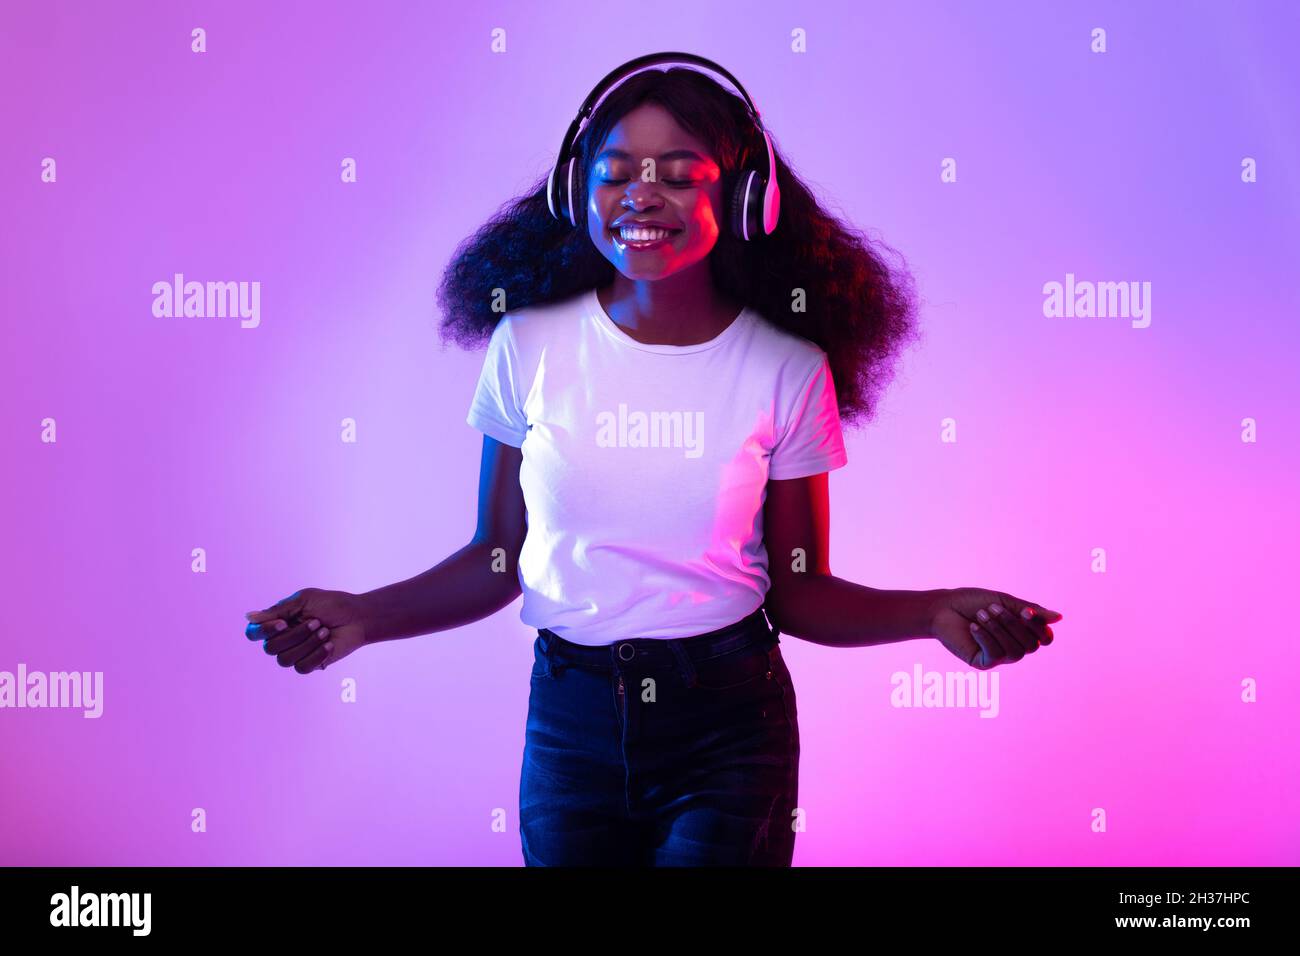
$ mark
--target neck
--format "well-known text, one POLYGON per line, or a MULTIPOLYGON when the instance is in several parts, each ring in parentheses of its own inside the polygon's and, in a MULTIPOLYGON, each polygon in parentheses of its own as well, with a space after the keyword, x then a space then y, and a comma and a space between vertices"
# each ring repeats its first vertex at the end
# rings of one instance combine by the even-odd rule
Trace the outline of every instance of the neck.
POLYGON ((739 314, 743 306, 717 292, 708 271, 706 259, 689 268, 659 280, 633 280, 617 272, 612 284, 597 290, 598 298, 610 318, 630 335, 645 344, 690 345, 709 341, 726 329, 739 314))

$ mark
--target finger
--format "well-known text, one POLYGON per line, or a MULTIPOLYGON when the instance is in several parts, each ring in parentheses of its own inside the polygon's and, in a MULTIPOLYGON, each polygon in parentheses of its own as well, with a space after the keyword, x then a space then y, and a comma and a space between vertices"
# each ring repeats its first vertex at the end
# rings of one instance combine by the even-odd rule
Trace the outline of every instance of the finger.
MULTIPOLYGON (((974 622, 969 622, 969 629, 973 638, 981 649, 984 664, 981 669, 991 668, 1004 657, 1002 649, 1000 644, 993 635, 974 622)), ((967 661, 980 668, 980 664, 973 660, 967 661)))
POLYGON ((979 623, 997 639, 1005 651, 1005 656, 1008 661, 1013 663, 1019 661, 1026 652, 1017 639, 1008 632, 996 615, 984 608, 980 608, 976 613, 979 623))
POLYGON ((1031 604, 1023 608, 1020 617, 1024 619, 1031 630, 1037 637, 1041 647, 1051 643, 1052 635, 1043 614, 1037 613, 1031 604))
POLYGON ((1024 617, 1024 612, 1027 610, 1040 619, 1043 624, 1054 623, 1062 619, 1062 613, 1045 608, 1038 604, 1020 599, 1008 594, 996 592, 998 600, 1014 615, 1024 617))
POLYGON ((1034 633, 1041 639, 1046 627, 1046 620, 1044 615, 1036 612, 1032 605, 1026 604, 1019 609, 1019 616, 1034 633))
POLYGON ((303 642, 311 639, 320 626, 320 622, 314 618, 291 627, 267 641, 263 648, 268 655, 276 655, 296 647, 303 642))
POLYGON ((1001 603, 996 601, 990 605, 989 610, 998 624, 1014 639, 1018 647, 1026 654, 1032 653, 1038 649, 1039 643, 1039 636, 1028 624, 1024 619, 1014 614, 1001 603))
POLYGON ((973 632, 969 632, 963 639, 956 641, 958 646, 956 650, 952 651, 959 659, 974 666, 974 662, 984 651, 983 647, 976 640, 973 632))
POLYGON ((980 626, 993 635, 1002 648, 1006 660, 1013 664, 1024 656, 1024 650, 1018 640, 1009 633, 996 616, 982 606, 975 614, 979 621, 980 626))
POLYGON ((1036 616, 1040 616, 1044 619, 1044 623, 1055 623, 1064 618, 1063 615, 1057 611, 1046 609, 1039 605, 1026 602, 1022 602, 1026 606, 1033 610, 1036 616))
POLYGON ((1004 606, 1021 620, 1026 622, 1032 634, 1036 636, 1040 647, 1052 643, 1053 636, 1048 625, 1049 620, 1058 621, 1062 619, 1060 612, 1052 611, 1031 602, 1023 601, 1010 595, 1000 594, 1004 606))
POLYGON ((299 615, 303 612, 306 600, 304 591, 300 590, 264 610, 246 612, 246 618, 253 623, 262 623, 277 618, 286 619, 299 615))
POLYGON ((318 669, 324 669, 333 650, 333 643, 328 641, 314 649, 311 653, 299 660, 295 665, 295 669, 302 675, 318 669))
POLYGON ((302 623, 302 619, 299 615, 286 619, 272 619, 260 624, 249 623, 246 628, 245 634, 248 640, 265 642, 282 634, 290 628, 302 623))
MULTIPOLYGON (((277 661, 284 667, 294 666, 317 651, 325 641, 321 638, 314 636, 296 646, 277 654, 277 661)), ((327 635, 328 629, 321 629, 320 633, 327 635)))
POLYGON ((272 619, 262 623, 251 623, 247 625, 245 633, 247 638, 252 641, 266 641, 288 628, 290 624, 282 619, 272 619))

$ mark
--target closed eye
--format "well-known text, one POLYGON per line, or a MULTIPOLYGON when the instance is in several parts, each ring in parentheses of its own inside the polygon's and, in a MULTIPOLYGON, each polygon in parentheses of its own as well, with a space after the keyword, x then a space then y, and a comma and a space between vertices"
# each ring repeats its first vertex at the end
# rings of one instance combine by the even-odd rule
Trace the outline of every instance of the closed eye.
MULTIPOLYGON (((677 188, 695 186, 694 180, 681 180, 665 179, 661 181, 677 188)), ((604 185, 619 185, 628 181, 625 177, 622 179, 601 179, 600 182, 604 185)))

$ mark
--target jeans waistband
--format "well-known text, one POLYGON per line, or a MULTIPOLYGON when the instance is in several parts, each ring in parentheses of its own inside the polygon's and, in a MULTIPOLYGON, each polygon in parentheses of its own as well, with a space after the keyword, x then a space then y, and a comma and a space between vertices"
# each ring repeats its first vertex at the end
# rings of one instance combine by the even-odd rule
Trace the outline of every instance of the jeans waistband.
POLYGON ((546 628, 538 629, 538 635, 551 666, 566 665, 599 669, 620 670, 634 664, 637 668, 680 665, 686 661, 699 662, 751 645, 766 646, 779 643, 779 632, 769 624, 761 607, 739 621, 716 630, 684 638, 633 638, 599 646, 582 645, 568 641, 546 628))

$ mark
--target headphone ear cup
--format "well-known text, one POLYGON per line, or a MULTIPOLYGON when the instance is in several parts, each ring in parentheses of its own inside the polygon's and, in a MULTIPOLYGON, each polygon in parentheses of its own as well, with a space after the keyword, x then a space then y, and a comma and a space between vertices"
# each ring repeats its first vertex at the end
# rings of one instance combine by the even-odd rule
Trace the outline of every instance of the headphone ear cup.
POLYGON ((730 229, 733 235, 743 241, 746 237, 746 225, 745 221, 748 211, 745 207, 745 192, 748 181, 754 174, 749 170, 743 170, 736 178, 731 191, 729 210, 730 229))
POLYGON ((564 175, 564 184, 563 189, 564 203, 561 210, 561 215, 571 226, 575 224, 571 209, 573 201, 573 176, 575 168, 575 162, 572 158, 565 163, 563 171, 564 175))
POLYGON ((555 218, 562 222, 574 225, 574 220, 570 218, 570 199, 572 176, 575 172, 575 159, 570 159, 555 168, 552 173, 549 192, 549 196, 552 206, 551 211, 555 218))
POLYGON ((554 218, 560 221, 565 221, 563 187, 565 164, 561 164, 553 167, 548 184, 548 209, 554 218))
POLYGON ((570 224, 576 228, 586 202, 586 193, 584 184, 582 180, 582 167, 577 157, 570 160, 572 167, 572 176, 570 180, 570 192, 573 208, 573 217, 570 224))

